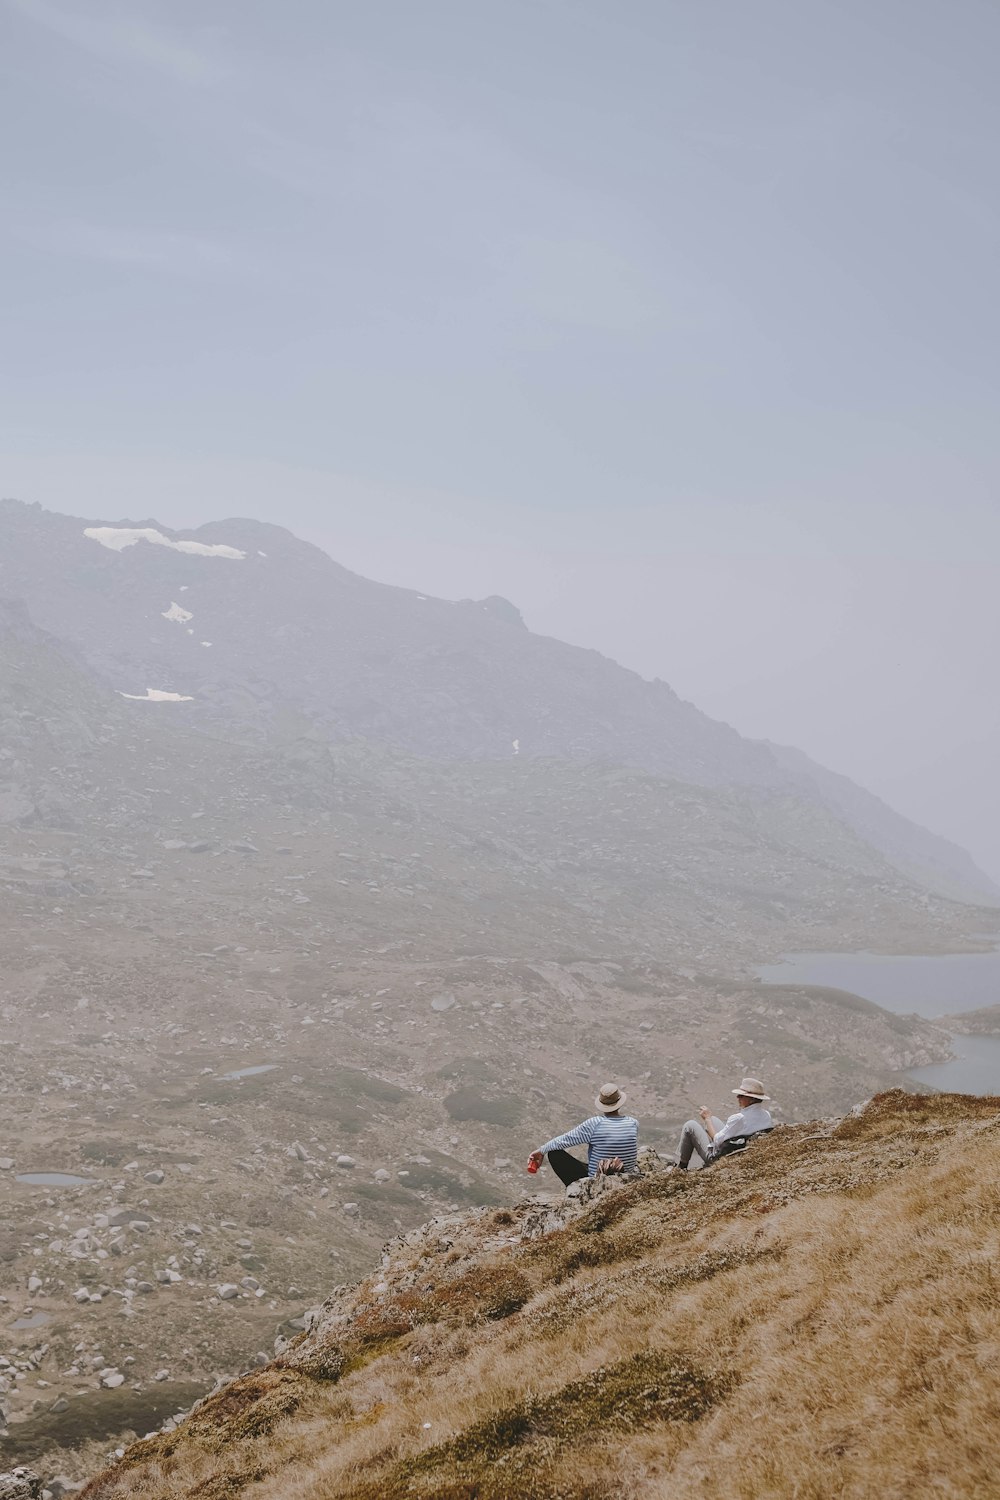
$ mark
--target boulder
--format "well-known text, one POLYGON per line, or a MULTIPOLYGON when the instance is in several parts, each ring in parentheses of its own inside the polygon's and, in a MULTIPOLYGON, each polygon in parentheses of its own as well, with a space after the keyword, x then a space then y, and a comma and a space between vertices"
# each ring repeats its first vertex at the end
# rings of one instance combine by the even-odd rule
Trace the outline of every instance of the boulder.
POLYGON ((0 1500, 39 1500, 42 1493, 43 1483, 42 1479, 32 1471, 24 1467, 18 1467, 8 1473, 0 1474, 0 1500))
POLYGON ((234 1284, 223 1284, 217 1287, 217 1295, 223 1300, 232 1300, 240 1295, 240 1287, 234 1284))

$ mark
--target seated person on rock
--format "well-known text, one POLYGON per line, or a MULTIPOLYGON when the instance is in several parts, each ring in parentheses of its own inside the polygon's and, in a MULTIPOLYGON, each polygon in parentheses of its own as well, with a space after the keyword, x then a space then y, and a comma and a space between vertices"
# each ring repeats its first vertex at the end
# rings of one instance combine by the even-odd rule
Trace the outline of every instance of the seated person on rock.
POLYGON ((770 1100, 759 1080, 745 1077, 738 1088, 732 1091, 740 1108, 724 1123, 704 1106, 699 1109, 700 1120, 691 1119, 684 1125, 681 1135, 676 1165, 682 1170, 688 1170, 692 1154, 697 1154, 706 1165, 725 1153, 723 1147, 728 1142, 770 1130, 773 1125, 771 1114, 763 1105, 770 1100))
POLYGON ((637 1173, 637 1144, 638 1124, 635 1118, 620 1113, 627 1096, 614 1084, 606 1084, 600 1091, 596 1104, 600 1114, 589 1118, 573 1129, 551 1140, 541 1148, 531 1153, 529 1161, 535 1171, 547 1155, 551 1167, 565 1186, 585 1177, 594 1177, 601 1173, 637 1173), (586 1166, 570 1153, 567 1148, 584 1144, 588 1146, 588 1161, 586 1166))

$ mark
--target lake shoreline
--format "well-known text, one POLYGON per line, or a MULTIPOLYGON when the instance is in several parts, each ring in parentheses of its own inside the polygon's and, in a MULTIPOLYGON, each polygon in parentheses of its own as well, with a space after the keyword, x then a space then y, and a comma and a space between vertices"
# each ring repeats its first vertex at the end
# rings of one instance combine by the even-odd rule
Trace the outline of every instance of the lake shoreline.
POLYGON ((993 941, 975 952, 952 952, 945 954, 884 954, 865 951, 848 953, 820 952, 783 955, 779 963, 759 966, 754 975, 767 990, 822 993, 848 1001, 870 1014, 873 1009, 895 1016, 920 1019, 941 1032, 941 1054, 899 1069, 914 1085, 952 1092, 1000 1094, 1000 947, 993 941))

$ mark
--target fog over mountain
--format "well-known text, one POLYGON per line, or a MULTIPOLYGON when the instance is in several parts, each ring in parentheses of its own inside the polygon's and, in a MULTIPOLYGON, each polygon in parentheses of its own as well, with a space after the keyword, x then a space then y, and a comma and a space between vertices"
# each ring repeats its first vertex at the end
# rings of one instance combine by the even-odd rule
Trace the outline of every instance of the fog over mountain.
POLYGON ((987 1430, 1000 1316, 990 1277, 991 1147, 1000 1117, 1000 713, 1000 449, 996 441, 1000 6, 872 0, 627 0, 378 0, 0 0, 0 119, 6 156, 0 439, 0 1500, 637 1500, 913 1492, 943 1474, 962 1495, 993 1495, 987 1430))
POLYGON ((124 698, 166 693, 192 705, 186 715, 191 724, 260 740, 285 714, 298 713, 335 744, 359 740, 441 762, 551 759, 610 762, 700 786, 750 788, 763 802, 782 796, 825 807, 897 868, 929 889, 961 899, 996 900, 1000 893, 963 850, 917 827, 853 784, 793 751, 749 741, 685 703, 664 682, 647 682, 598 654, 530 633, 515 606, 502 598, 449 602, 360 578, 279 526, 234 519, 176 535, 153 520, 107 522, 60 516, 30 505, 6 501, 0 508, 0 591, 26 605, 36 624, 74 646, 124 698))
POLYGON ((990 689, 1000 628, 1000 473, 992 396, 1000 322, 996 178, 998 7, 896 0, 808 4, 631 0, 627 15, 596 0, 510 0, 502 7, 386 0, 379 7, 296 0, 293 23, 268 0, 5 0, 3 133, 15 139, 0 267, 9 302, 0 383, 0 493, 91 516, 152 515, 174 529, 246 514, 287 526, 360 574, 443 598, 508 596, 535 631, 600 650, 755 738, 796 746, 962 846, 1000 880, 1000 710, 990 689))

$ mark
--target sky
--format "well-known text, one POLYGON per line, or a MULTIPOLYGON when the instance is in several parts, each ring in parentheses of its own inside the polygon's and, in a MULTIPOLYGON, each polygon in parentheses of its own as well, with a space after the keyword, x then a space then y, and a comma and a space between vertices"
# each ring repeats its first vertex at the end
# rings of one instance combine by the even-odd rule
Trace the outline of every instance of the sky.
POLYGON ((504 594, 535 630, 599 649, 753 736, 796 745, 967 848, 999 879, 1000 386, 1000 6, 984 0, 395 0, 0 0, 0 149, 3 171, 0 493, 103 521, 156 519, 176 528, 241 514, 286 524, 362 574, 453 598, 504 594))

